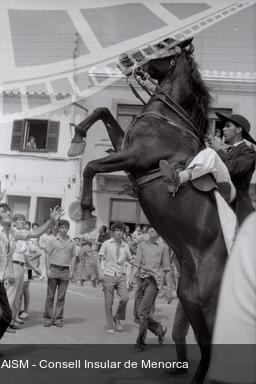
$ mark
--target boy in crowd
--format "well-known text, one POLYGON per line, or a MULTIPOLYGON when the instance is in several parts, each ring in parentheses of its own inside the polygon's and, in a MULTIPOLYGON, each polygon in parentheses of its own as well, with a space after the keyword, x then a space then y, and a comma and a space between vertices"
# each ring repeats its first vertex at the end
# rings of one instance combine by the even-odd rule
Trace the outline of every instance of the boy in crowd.
MULTIPOLYGON (((12 270, 14 277, 14 281, 11 285, 7 283, 6 290, 8 299, 12 312, 13 316, 13 320, 10 326, 13 329, 20 329, 19 325, 24 323, 19 317, 18 314, 20 306, 20 301, 23 291, 24 276, 25 270, 25 264, 37 274, 40 275, 40 271, 35 267, 31 263, 29 259, 27 241, 21 239, 17 239, 13 244, 12 261, 12 270)), ((12 223, 17 234, 21 236, 28 234, 24 227, 26 220, 25 215, 17 213, 12 217, 12 223)))
POLYGON ((47 247, 46 259, 47 279, 48 277, 47 288, 47 295, 44 312, 44 326, 48 327, 52 325, 59 327, 63 327, 63 319, 65 299, 67 289, 69 282, 73 277, 76 259, 76 243, 69 237, 68 232, 71 224, 66 220, 60 220, 58 227, 59 231, 58 235, 50 240, 47 247), (53 310, 54 300, 57 289, 57 298, 55 310, 53 310))

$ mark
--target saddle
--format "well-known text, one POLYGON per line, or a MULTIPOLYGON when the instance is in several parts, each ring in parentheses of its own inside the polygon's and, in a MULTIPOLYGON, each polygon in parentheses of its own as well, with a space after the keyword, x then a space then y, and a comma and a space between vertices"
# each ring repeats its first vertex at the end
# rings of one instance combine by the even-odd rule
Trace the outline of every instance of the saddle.
MULTIPOLYGON (((194 188, 202 192, 206 192, 207 193, 217 189, 225 200, 229 204, 231 196, 231 187, 229 183, 225 182, 217 183, 212 174, 207 174, 196 179, 194 179, 189 181, 194 188)), ((178 173, 183 170, 190 164, 194 157, 190 157, 186 162, 185 165, 180 163, 176 163, 171 166, 173 175, 173 186, 167 186, 168 190, 173 193, 174 197, 180 187, 178 180, 178 173)))
MULTIPOLYGON (((212 174, 207 174, 199 178, 192 180, 191 179, 191 183, 195 189, 197 189, 200 191, 205 192, 209 192, 215 189, 218 189, 222 196, 226 201, 229 204, 231 197, 231 187, 229 183, 225 182, 217 183, 212 174)), ((192 157, 187 160, 186 165, 187 167, 193 159, 195 157, 192 157)))
MULTIPOLYGON (((219 190, 222 196, 226 201, 229 205, 231 194, 231 186, 227 183, 216 183, 214 178, 211 174, 207 174, 199 178, 189 181, 195 189, 199 190, 199 191, 208 193, 214 190, 219 190)), ((180 187, 181 187, 177 181, 178 179, 178 173, 186 167, 192 160, 192 157, 185 163, 176 163, 172 165, 173 173, 173 185, 167 184, 168 189, 174 197, 180 187)), ((162 170, 157 169, 137 179, 136 183, 138 187, 142 187, 148 183, 160 179, 165 179, 161 171, 162 170)), ((134 198, 138 198, 136 188, 132 183, 123 185, 123 189, 117 194, 119 195, 125 194, 134 198)))

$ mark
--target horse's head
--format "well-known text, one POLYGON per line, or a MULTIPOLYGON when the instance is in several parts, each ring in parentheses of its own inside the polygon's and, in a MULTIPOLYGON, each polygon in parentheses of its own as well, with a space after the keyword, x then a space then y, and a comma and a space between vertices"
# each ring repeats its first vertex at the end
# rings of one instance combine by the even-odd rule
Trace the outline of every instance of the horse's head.
POLYGON ((152 78, 156 80, 160 83, 165 79, 167 75, 174 71, 177 64, 178 59, 182 54, 185 50, 187 55, 193 53, 193 47, 192 42, 193 38, 190 38, 183 41, 172 40, 171 44, 168 47, 168 49, 162 50, 162 52, 155 53, 149 56, 147 56, 140 62, 138 62, 135 68, 135 75, 137 75, 144 79, 149 75, 152 78))
POLYGON ((194 124, 199 130, 202 136, 208 131, 208 110, 211 99, 208 89, 202 79, 197 65, 193 58, 192 54, 194 49, 192 42, 193 38, 189 38, 181 42, 173 41, 173 45, 169 46, 167 50, 163 50, 161 54, 156 53, 142 60, 135 66, 135 75, 139 75, 144 80, 148 77, 157 81, 158 85, 156 89, 156 93, 162 91, 183 108, 190 117, 194 124))

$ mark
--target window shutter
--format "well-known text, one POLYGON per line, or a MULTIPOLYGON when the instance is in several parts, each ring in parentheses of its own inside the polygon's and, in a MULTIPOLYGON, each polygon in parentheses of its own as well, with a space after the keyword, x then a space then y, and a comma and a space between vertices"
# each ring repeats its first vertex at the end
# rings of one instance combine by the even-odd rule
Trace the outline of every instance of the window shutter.
POLYGON ((25 120, 14 120, 13 123, 13 128, 11 146, 11 150, 18 150, 18 151, 22 150, 22 146, 24 134, 25 120))
POLYGON ((50 152, 57 152, 58 148, 58 144, 59 132, 60 122, 58 121, 53 121, 49 120, 48 125, 48 132, 47 137, 46 150, 48 150, 50 152))

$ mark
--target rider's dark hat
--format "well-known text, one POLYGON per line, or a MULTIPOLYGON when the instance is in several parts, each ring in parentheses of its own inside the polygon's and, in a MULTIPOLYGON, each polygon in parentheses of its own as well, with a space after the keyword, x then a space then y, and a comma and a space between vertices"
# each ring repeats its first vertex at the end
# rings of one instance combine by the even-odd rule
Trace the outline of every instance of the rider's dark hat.
POLYGON ((249 133, 251 127, 249 122, 246 118, 241 115, 237 114, 234 114, 229 117, 226 116, 220 113, 216 112, 217 117, 225 123, 229 121, 236 125, 237 126, 242 128, 242 134, 243 138, 250 142, 254 144, 256 144, 256 142, 249 133))

